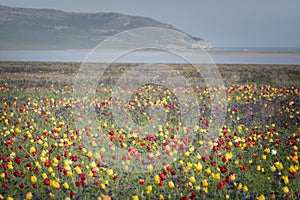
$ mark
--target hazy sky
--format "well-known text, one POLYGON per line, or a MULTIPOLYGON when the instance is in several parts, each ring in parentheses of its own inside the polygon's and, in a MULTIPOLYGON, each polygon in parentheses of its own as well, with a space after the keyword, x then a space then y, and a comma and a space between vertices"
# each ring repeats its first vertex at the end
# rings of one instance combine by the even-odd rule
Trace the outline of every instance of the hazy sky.
POLYGON ((155 19, 172 25, 194 36, 210 40, 214 47, 300 47, 300 0, 203 0, 117 0, 47 0, 0 0, 0 4, 10 6, 38 8, 50 8, 59 9, 67 11, 86 12, 118 12, 131 15, 136 15, 150 17, 155 19))

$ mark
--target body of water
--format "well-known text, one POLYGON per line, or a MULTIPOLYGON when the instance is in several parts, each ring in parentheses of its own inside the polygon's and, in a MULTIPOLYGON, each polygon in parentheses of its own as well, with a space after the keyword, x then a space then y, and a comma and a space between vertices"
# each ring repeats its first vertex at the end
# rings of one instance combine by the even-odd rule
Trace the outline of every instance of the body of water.
MULTIPOLYGON (((202 55, 190 53, 189 55, 192 59, 197 57, 197 60, 201 60, 201 56, 203 56, 203 63, 210 63, 212 62, 218 64, 275 64, 292 65, 296 65, 300 64, 300 52, 249 52, 247 50, 241 51, 208 50, 206 55, 202 55), (211 57, 211 61, 207 61, 207 57, 211 57)), ((10 51, 0 51, 0 61, 27 61, 50 62, 84 62, 85 58, 90 54, 90 50, 29 50, 20 51, 12 50, 10 51)), ((146 51, 148 52, 137 52, 126 55, 119 57, 115 57, 114 62, 123 62, 130 63, 134 62, 141 63, 187 63, 180 56, 176 56, 172 54, 168 53, 162 53, 152 52, 146 51)), ((105 60, 106 55, 117 55, 117 53, 107 52, 107 54, 103 55, 103 59, 99 57, 99 61, 103 61, 110 62, 110 60, 105 60)))

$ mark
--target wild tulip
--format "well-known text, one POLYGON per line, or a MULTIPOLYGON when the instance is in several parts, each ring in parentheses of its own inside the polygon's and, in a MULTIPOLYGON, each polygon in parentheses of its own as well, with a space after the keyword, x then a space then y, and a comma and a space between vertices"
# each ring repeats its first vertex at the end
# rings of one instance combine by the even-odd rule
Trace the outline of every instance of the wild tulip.
POLYGON ((174 184, 171 180, 168 184, 169 188, 172 188, 170 189, 174 188, 174 184))
POLYGON ((47 177, 44 181, 44 184, 48 186, 49 184, 50 186, 50 181, 47 177))

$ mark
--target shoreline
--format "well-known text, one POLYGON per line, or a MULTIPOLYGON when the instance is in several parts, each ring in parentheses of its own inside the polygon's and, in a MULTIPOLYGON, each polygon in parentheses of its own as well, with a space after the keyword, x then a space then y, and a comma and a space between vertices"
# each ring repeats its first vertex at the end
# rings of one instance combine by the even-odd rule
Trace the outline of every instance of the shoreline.
MULTIPOLYGON (((210 48, 204 48, 200 49, 185 49, 181 50, 177 49, 166 49, 170 51, 176 50, 174 51, 185 51, 189 52, 198 51, 204 51, 215 54, 293 54, 300 55, 300 50, 294 51, 287 51, 289 50, 284 51, 280 51, 260 50, 250 50, 252 49, 246 50, 226 50, 210 48)), ((92 49, 0 49, 0 52, 53 52, 57 51, 76 52, 89 52, 93 50, 95 48, 90 48, 92 49)), ((109 49, 106 51, 110 52, 114 52, 119 50, 110 49, 112 50, 109 50, 109 49)))
POLYGON ((300 52, 262 52, 240 51, 226 51, 206 50, 204 48, 202 52, 190 50, 174 52, 170 50, 163 51, 163 54, 155 52, 144 51, 132 52, 128 52, 124 55, 117 51, 114 52, 108 51, 94 58, 89 57, 90 50, 46 50, 38 51, 40 50, 22 51, 0 51, 0 62, 11 62, 15 61, 22 62, 72 62, 81 63, 86 61, 99 62, 114 62, 118 61, 120 63, 160 63, 169 64, 188 63, 187 59, 193 63, 198 63, 200 62, 208 64, 212 63, 219 64, 252 64, 296 65, 300 65, 300 52))
POLYGON ((300 57, 300 52, 277 52, 261 51, 222 51, 208 50, 207 52, 218 55, 299 55, 300 57))
MULTIPOLYGON (((272 66, 277 67, 282 66, 282 67, 286 66, 293 67, 300 67, 300 63, 298 64, 277 64, 279 63, 272 64, 266 63, 268 64, 258 64, 256 63, 252 64, 248 63, 242 64, 244 63, 239 64, 225 63, 180 63, 173 63, 169 62, 171 63, 154 63, 152 64, 157 64, 176 65, 183 65, 181 66, 190 65, 208 65, 225 66, 229 66, 227 65, 234 66, 253 66, 268 67, 272 66)), ((79 65, 85 62, 69 61, 12 61, 0 60, 0 68, 1 68, 3 64, 15 64, 19 63, 30 64, 74 64, 79 65)), ((123 65, 136 65, 147 64, 151 64, 153 63, 141 62, 115 62, 110 64, 123 65)), ((100 62, 98 63, 95 64, 109 64, 111 63, 102 62, 100 62)))

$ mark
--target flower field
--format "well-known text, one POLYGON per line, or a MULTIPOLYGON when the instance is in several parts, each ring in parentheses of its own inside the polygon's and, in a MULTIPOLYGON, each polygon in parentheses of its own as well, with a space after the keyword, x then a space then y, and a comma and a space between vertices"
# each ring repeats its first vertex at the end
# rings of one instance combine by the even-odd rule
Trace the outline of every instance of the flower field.
MULTIPOLYGON (((194 87, 192 92, 184 87, 174 92, 193 93, 197 96, 198 109, 197 124, 192 127, 185 126, 180 117, 180 105, 172 89, 149 84, 140 87, 131 95, 127 106, 130 114, 124 116, 122 126, 114 121, 114 113, 113 104, 123 107, 116 99, 112 98, 113 91, 108 83, 99 83, 95 92, 95 97, 83 103, 73 98, 72 78, 76 73, 76 68, 69 71, 62 67, 47 66, 36 69, 42 63, 26 64, 26 68, 12 67, 21 63, 1 63, 0 108, 1 119, 0 124, 0 199, 158 199, 300 199, 300 171, 299 167, 300 157, 300 95, 299 91, 300 79, 300 70, 298 66, 280 68, 240 66, 224 66, 220 68, 225 84, 222 88, 194 87), (209 96, 214 89, 216 95, 222 89, 226 92, 226 105, 224 123, 216 130, 210 128, 216 125, 211 117, 211 102, 213 97, 209 96), (130 120, 142 127, 147 125, 154 126, 157 120, 156 107, 164 111, 165 123, 157 125, 157 131, 148 131, 144 133, 139 129, 126 128, 126 121, 130 120), (87 119, 76 109, 87 105, 92 108, 92 120, 87 119), (84 122, 85 126, 78 128, 78 121, 84 122), (279 72, 270 76, 275 68, 279 72)), ((120 90, 126 93, 126 85, 120 90)))

